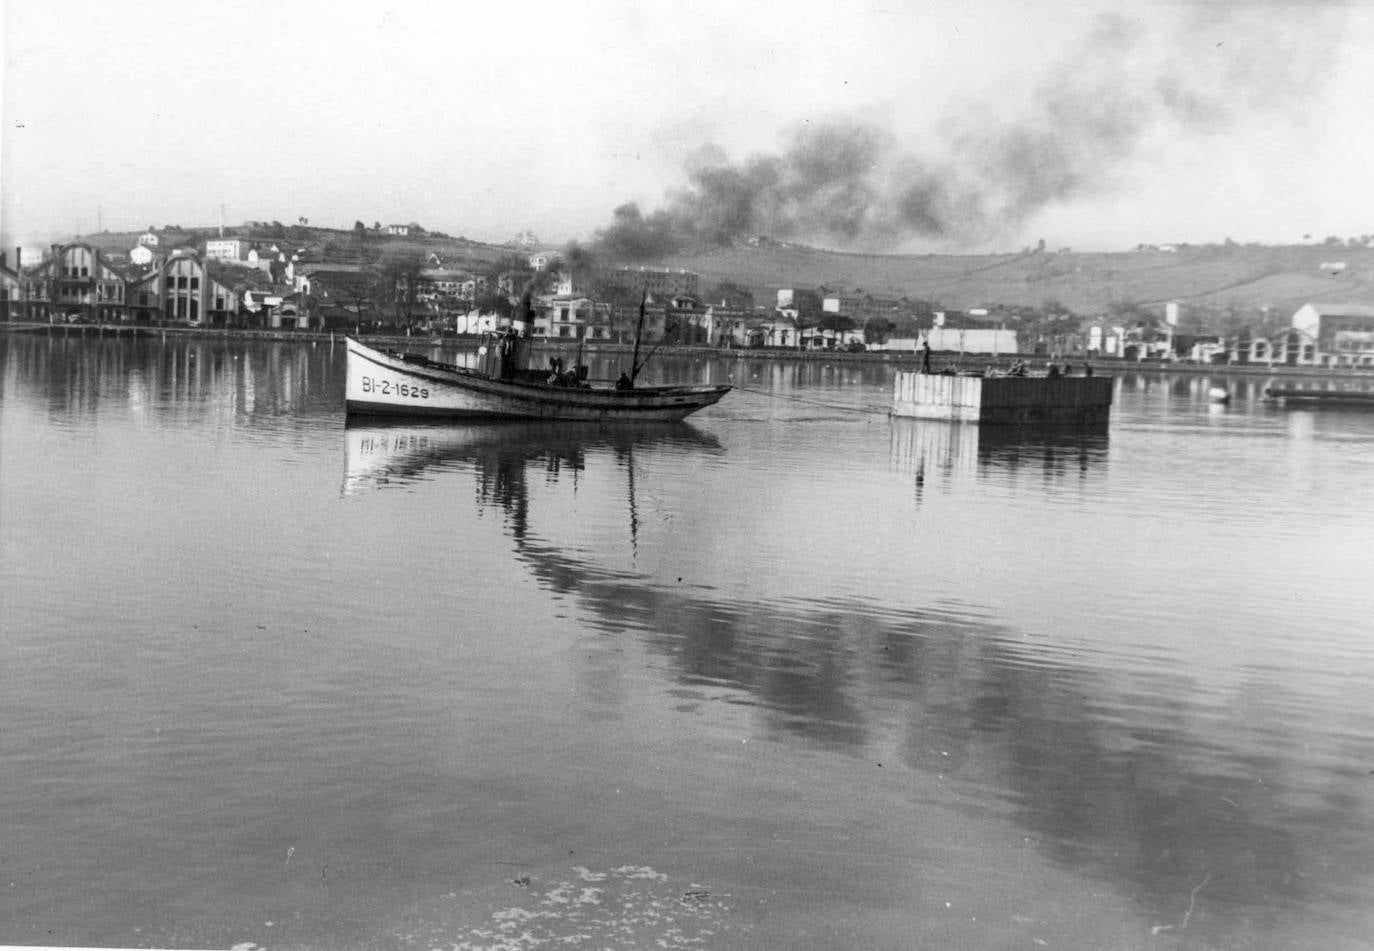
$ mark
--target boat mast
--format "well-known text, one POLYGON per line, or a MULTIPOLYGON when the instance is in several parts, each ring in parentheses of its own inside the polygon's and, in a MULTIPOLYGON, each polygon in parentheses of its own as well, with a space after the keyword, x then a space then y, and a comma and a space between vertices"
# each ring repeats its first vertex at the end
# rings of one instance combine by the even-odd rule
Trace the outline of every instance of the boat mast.
POLYGON ((633 352, 630 376, 631 384, 635 380, 640 369, 640 365, 638 357, 646 313, 647 291, 647 282, 643 291, 639 312, 633 352))

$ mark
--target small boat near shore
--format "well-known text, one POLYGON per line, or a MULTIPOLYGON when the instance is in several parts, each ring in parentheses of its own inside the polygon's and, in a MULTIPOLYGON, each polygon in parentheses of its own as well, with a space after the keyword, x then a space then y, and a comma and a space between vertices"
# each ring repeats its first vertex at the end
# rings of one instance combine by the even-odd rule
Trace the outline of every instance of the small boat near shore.
POLYGON ((1334 386, 1264 386, 1264 399, 1270 401, 1287 405, 1307 405, 1312 408, 1327 405, 1334 407, 1374 407, 1374 389, 1341 389, 1334 386))
POLYGON ((1287 404, 1314 406, 1326 405, 1337 406, 1365 406, 1374 407, 1374 390, 1366 389, 1344 389, 1329 387, 1268 386, 1264 391, 1266 399, 1287 404))

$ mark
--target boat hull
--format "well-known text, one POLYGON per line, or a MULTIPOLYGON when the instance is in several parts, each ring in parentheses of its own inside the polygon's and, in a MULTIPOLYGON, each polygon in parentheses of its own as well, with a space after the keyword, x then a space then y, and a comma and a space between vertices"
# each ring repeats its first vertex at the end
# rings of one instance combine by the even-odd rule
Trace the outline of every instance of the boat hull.
POLYGON ((347 338, 346 410, 349 415, 449 419, 529 419, 603 421, 626 420, 679 420, 720 400, 732 388, 724 385, 666 386, 629 389, 561 387, 543 383, 496 379, 478 372, 371 348, 351 338, 347 338))
POLYGON ((1315 406, 1325 405, 1336 406, 1358 406, 1374 408, 1374 390, 1347 390, 1320 388, 1290 387, 1268 387, 1265 391, 1266 398, 1289 404, 1315 406))

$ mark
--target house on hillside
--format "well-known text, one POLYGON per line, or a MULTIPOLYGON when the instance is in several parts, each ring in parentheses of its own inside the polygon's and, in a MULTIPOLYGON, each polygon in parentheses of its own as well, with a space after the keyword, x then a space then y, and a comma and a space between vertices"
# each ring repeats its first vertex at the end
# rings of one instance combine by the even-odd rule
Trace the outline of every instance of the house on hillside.
POLYGON ((240 237, 208 239, 205 243, 204 255, 208 259, 217 259, 235 261, 247 259, 248 243, 240 237))
POLYGON ((465 289, 473 286, 472 275, 465 271, 439 268, 428 268, 421 272, 421 284, 416 296, 418 300, 435 310, 442 312, 461 310, 465 312, 470 308, 473 298, 471 294, 464 294, 465 289))
POLYGON ((269 275, 273 283, 294 283, 295 263, 287 253, 278 244, 252 244, 244 257, 248 265, 259 269, 269 275))
POLYGON ((601 270, 600 276, 609 284, 637 296, 644 292, 656 296, 666 296, 676 294, 686 294, 694 297, 699 296, 700 274, 679 268, 664 268, 620 266, 601 270))
POLYGON ((873 293, 860 288, 847 289, 844 285, 832 284, 820 286, 821 307, 824 312, 851 317, 860 328, 874 317, 881 317, 894 321, 910 314, 912 307, 910 300, 904 295, 897 293, 873 293))

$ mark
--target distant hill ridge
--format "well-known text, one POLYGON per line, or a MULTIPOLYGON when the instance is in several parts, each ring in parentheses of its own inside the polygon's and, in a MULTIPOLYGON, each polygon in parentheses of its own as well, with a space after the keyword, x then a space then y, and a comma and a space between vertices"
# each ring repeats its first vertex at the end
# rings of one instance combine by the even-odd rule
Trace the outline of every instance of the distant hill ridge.
MULTIPOLYGON (((934 254, 914 255, 849 253, 793 245, 769 244, 758 247, 719 248, 678 254, 651 265, 683 268, 699 273, 703 290, 728 281, 753 289, 759 303, 769 302, 779 287, 841 286, 883 296, 904 296, 956 311, 979 307, 1039 307, 1052 300, 1083 316, 1105 314, 1124 305, 1138 305, 1161 311, 1169 300, 1210 310, 1263 311, 1286 315, 1308 302, 1374 305, 1374 248, 1333 244, 1278 246, 1246 245, 1182 245, 1173 250, 1110 252, 1041 251, 975 255, 934 254)), ((438 252, 447 267, 477 268, 523 249, 462 238, 426 236, 394 237, 370 234, 368 241, 376 246, 438 252)), ((352 230, 294 226, 284 238, 272 238, 238 227, 225 229, 225 235, 292 245, 329 245, 331 261, 357 260, 361 257, 352 230)), ((106 233, 78 238, 108 251, 128 251, 143 232, 106 233)), ((218 236, 215 226, 157 231, 173 247, 180 238, 199 241, 218 236)))

